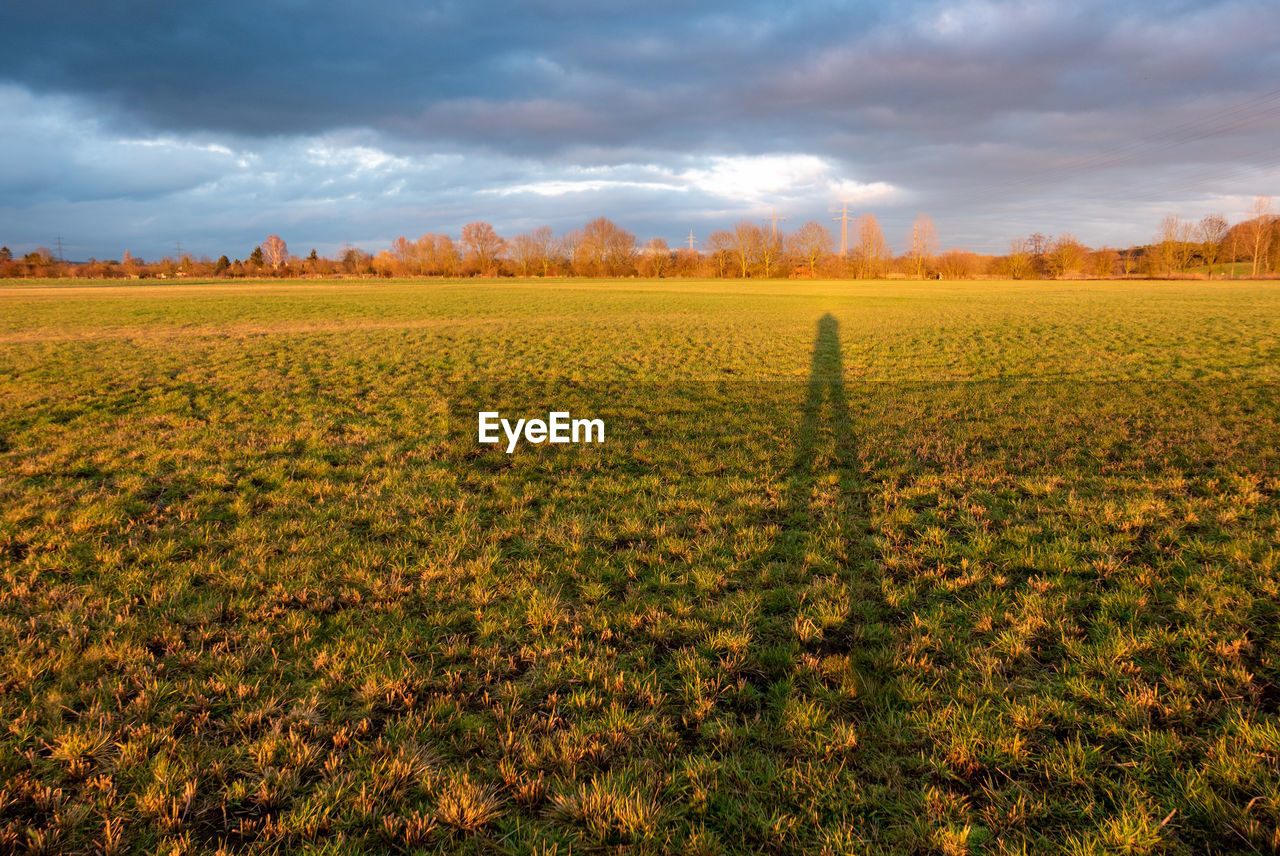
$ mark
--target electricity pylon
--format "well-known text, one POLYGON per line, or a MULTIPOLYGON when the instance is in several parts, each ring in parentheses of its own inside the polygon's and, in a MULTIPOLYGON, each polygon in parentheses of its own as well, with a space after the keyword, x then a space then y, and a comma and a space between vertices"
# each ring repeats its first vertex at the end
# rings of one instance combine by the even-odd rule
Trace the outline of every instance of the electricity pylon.
POLYGON ((842 257, 847 256, 848 242, 848 225, 850 218, 847 201, 843 203, 843 209, 840 216, 832 219, 841 222, 841 240, 840 253, 842 257))
POLYGON ((778 235, 778 229, 777 225, 779 220, 785 221, 787 217, 779 217, 775 209, 772 214, 772 236, 776 239, 778 235))

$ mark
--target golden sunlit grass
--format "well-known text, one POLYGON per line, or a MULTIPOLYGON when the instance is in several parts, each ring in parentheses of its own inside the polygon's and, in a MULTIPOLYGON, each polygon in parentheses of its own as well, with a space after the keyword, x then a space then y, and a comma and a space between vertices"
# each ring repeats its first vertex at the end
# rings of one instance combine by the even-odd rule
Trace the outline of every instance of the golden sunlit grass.
POLYGON ((360 282, 0 289, 0 852, 667 853, 1267 852, 1280 846, 1279 542, 1280 291, 1274 283, 573 282, 360 282), (607 419, 605 445, 501 451, 474 443, 476 409, 535 416, 552 407, 607 419))

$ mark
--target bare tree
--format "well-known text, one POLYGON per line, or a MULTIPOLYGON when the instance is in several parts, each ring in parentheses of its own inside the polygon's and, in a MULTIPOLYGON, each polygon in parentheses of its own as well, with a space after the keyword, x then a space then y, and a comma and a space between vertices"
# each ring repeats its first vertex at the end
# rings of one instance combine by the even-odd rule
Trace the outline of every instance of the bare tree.
POLYGON ((776 230, 776 223, 772 228, 766 229, 762 227, 757 254, 757 262, 763 277, 768 278, 776 275, 778 266, 783 255, 783 240, 781 236, 776 230))
POLYGON ((546 277, 559 249, 559 245, 550 226, 544 225, 530 232, 538 264, 541 269, 541 276, 546 277))
POLYGON ((673 275, 685 277, 705 276, 704 269, 709 261, 697 250, 685 247, 675 250, 673 262, 673 275))
POLYGON ((913 274, 919 278, 923 278, 929 259, 937 252, 938 238, 934 223, 928 214, 919 214, 913 222, 909 239, 909 257, 913 274))
POLYGON ((884 264, 889 256, 888 247, 877 219, 873 214, 863 214, 858 221, 858 242, 854 250, 854 262, 856 275, 860 278, 870 278, 882 275, 884 264))
POLYGON ((523 233, 514 237, 510 243, 510 256, 517 268, 520 276, 527 277, 531 268, 535 267, 539 259, 537 244, 532 233, 523 233))
POLYGON ((1063 233, 1056 238, 1051 245, 1046 257, 1049 269, 1054 278, 1060 278, 1070 272, 1079 271, 1082 267, 1088 251, 1075 237, 1068 233, 1063 233))
POLYGON ((1111 248, 1104 247, 1090 254, 1090 263, 1093 275, 1099 278, 1111 277, 1119 260, 1119 254, 1111 248))
POLYGON ((574 229, 565 233, 560 239, 557 247, 559 256, 564 263, 565 269, 576 275, 578 272, 576 266, 579 254, 579 249, 583 242, 583 229, 574 229))
POLYGON ((727 230, 716 230, 709 235, 706 241, 707 251, 714 265, 717 277, 725 278, 727 265, 732 255, 734 243, 734 234, 727 230))
POLYGON ((1208 278, 1212 279, 1214 265, 1222 254, 1223 245, 1229 230, 1229 225, 1223 214, 1209 214, 1202 218, 1197 225, 1196 231, 1201 253, 1208 267, 1208 278))
POLYGON ((605 262, 608 276, 623 276, 633 273, 639 252, 634 233, 620 227, 604 218, 598 218, 609 227, 604 233, 605 262))
POLYGON ((1046 270, 1046 262, 1045 257, 1052 242, 1052 237, 1036 231, 1026 239, 1035 277, 1042 277, 1046 270))
POLYGON ((1264 274, 1272 235, 1272 229, 1274 217, 1271 197, 1259 196, 1255 199, 1252 211, 1253 217, 1243 225, 1246 247, 1250 253, 1252 262, 1251 275, 1257 277, 1260 259, 1262 261, 1264 274))
POLYGON ((383 250, 378 252, 372 261, 372 267, 374 272, 377 276, 390 277, 398 274, 401 270, 401 265, 392 252, 388 250, 383 250))
POLYGON ((673 254, 666 240, 660 237, 654 237, 647 243, 639 259, 639 273, 643 276, 661 278, 671 269, 674 259, 673 254))
POLYGON ((435 235, 429 233, 423 235, 413 243, 410 252, 410 256, 417 270, 423 275, 435 273, 434 267, 435 257, 435 235))
POLYGON ((516 236, 510 243, 511 260, 517 265, 521 276, 530 276, 532 270, 538 270, 543 277, 547 276, 556 254, 558 245, 551 227, 544 225, 532 231, 516 236))
POLYGON ((1006 259, 1006 264, 1009 276, 1014 279, 1022 279, 1035 278, 1035 266, 1032 245, 1029 239, 1018 238, 1011 242, 1010 252, 1006 259))
POLYGON ((977 255, 971 252, 959 250, 950 250, 940 255, 938 259, 938 269, 941 276, 947 279, 966 279, 972 277, 979 271, 980 261, 977 255))
POLYGON ((287 244, 277 235, 271 233, 261 246, 264 262, 274 270, 278 269, 288 258, 287 244))
POLYGON ((398 274, 421 273, 421 267, 417 263, 417 251, 414 243, 402 236, 392 242, 390 253, 395 263, 393 267, 398 274))
POLYGON ((618 226, 604 216, 591 221, 582 229, 574 258, 575 273, 587 276, 622 276, 633 272, 638 252, 636 246, 634 234, 618 226))
POLYGON ((1161 220, 1157 236, 1160 265, 1168 272, 1186 272, 1197 246, 1191 241, 1194 236, 1194 225, 1175 215, 1169 215, 1161 220))
POLYGON ((349 248, 345 250, 342 259, 342 264, 344 272, 355 275, 365 275, 373 272, 372 262, 373 258, 370 254, 358 248, 349 248))
POLYGON ((1132 275, 1137 268, 1139 262, 1137 251, 1131 247, 1120 253, 1120 264, 1122 275, 1126 277, 1132 275))
POLYGON ((1177 239, 1181 220, 1176 215, 1167 215, 1160 222, 1155 240, 1145 258, 1147 273, 1154 276, 1171 274, 1175 265, 1173 244, 1177 239))
POLYGON ((467 259, 474 271, 484 275, 496 272, 497 262, 505 247, 505 242, 487 222, 473 222, 465 225, 462 230, 461 241, 467 253, 467 259))
POLYGON ((732 253, 740 268, 742 277, 747 278, 750 270, 757 262, 761 247, 765 239, 764 230, 753 222, 744 220, 735 224, 732 233, 732 253))
POLYGON ((413 256, 421 271, 427 275, 450 276, 457 271, 459 260, 458 253, 453 241, 448 235, 438 234, 424 234, 413 246, 413 256))
POLYGON ((788 237, 789 251, 806 266, 810 277, 815 276, 817 265, 833 250, 833 239, 829 229, 817 221, 807 221, 788 237))

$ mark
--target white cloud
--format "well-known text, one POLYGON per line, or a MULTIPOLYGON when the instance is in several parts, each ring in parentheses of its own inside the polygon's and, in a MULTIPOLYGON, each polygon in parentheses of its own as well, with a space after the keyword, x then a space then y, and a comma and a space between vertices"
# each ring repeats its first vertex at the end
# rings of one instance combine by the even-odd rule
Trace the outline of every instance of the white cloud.
POLYGON ((818 156, 803 154, 784 155, 711 157, 709 166, 686 170, 680 176, 697 188, 728 199, 738 198, 755 202, 765 196, 793 195, 797 189, 828 181, 831 171, 828 163, 818 156))
MULTIPOLYGON (((764 203, 825 197, 833 201, 865 202, 890 199, 900 191, 886 182, 863 183, 843 176, 838 166, 829 160, 812 154, 790 153, 753 156, 708 156, 697 158, 685 157, 682 169, 649 163, 631 163, 585 168, 571 167, 560 170, 561 174, 529 182, 521 182, 483 189, 479 193, 502 196, 529 194, 548 196, 621 190, 648 190, 683 193, 696 192, 717 198, 721 202, 752 210, 764 203)), ((541 171, 540 167, 529 165, 531 171, 541 171)))
POLYGON ((547 197, 557 197, 569 194, 628 189, 671 191, 684 191, 688 189, 670 183, 599 179, 561 179, 539 181, 496 188, 490 188, 478 191, 481 194, 503 196, 530 194, 547 197))
POLYGON ((346 171, 350 174, 396 170, 408 168, 411 164, 410 159, 395 156, 368 145, 343 145, 320 139, 307 147, 305 154, 307 161, 316 166, 346 171))
POLYGON ((776 154, 757 156, 721 156, 711 158, 709 166, 685 170, 680 177, 699 189, 731 201, 736 200, 750 206, 773 201, 830 197, 832 201, 862 202, 889 199, 898 189, 885 182, 864 183, 845 177, 838 166, 829 160, 812 154, 776 154))
POLYGON ((885 182, 862 183, 857 181, 843 180, 835 183, 832 187, 840 201, 863 204, 879 202, 886 202, 902 195, 902 191, 893 185, 885 182))

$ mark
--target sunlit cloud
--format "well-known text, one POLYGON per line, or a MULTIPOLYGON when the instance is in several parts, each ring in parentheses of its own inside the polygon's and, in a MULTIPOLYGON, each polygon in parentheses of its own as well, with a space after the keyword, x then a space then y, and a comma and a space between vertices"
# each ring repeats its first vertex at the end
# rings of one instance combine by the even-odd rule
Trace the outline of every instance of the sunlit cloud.
POLYGON ((788 155, 724 156, 711 158, 709 166, 685 170, 681 175, 682 179, 703 190, 725 198, 736 198, 755 203, 766 197, 790 196, 820 186, 833 184, 835 180, 831 164, 819 156, 805 154, 788 155))
POLYGON ((617 165, 567 169, 565 176, 484 189, 479 193, 500 196, 528 194, 548 197, 623 190, 662 191, 686 194, 697 193, 716 198, 721 206, 725 203, 737 203, 745 210, 754 209, 758 204, 820 197, 853 202, 886 201, 900 191, 884 181, 865 183, 842 177, 840 169, 832 161, 815 155, 791 153, 754 156, 715 156, 685 159, 695 161, 696 165, 674 168, 653 164, 626 163, 617 165), (631 176, 644 175, 641 181, 631 176))

